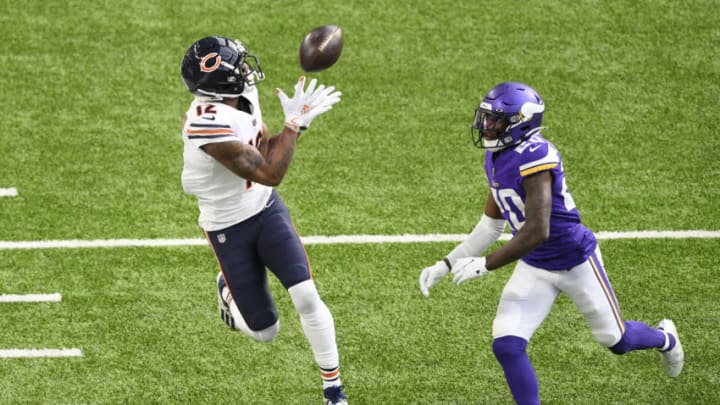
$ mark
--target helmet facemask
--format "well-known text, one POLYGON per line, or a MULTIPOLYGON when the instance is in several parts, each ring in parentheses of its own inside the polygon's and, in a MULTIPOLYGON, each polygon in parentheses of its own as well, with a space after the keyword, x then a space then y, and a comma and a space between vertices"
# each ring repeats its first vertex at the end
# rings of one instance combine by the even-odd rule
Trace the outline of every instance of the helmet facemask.
POLYGON ((505 112, 498 108, 494 109, 490 103, 482 102, 476 110, 474 119, 471 129, 471 135, 475 146, 492 151, 499 151, 521 143, 533 135, 539 132, 541 128, 539 125, 545 105, 528 102, 523 104, 518 112, 505 112))
POLYGON ((263 81, 265 77, 264 73, 261 68, 259 60, 255 55, 249 54, 243 43, 238 40, 233 41, 239 50, 239 61, 236 66, 238 77, 241 77, 246 86, 253 86, 257 82, 263 81))
POLYGON ((496 151, 506 148, 512 139, 506 131, 510 125, 510 121, 502 112, 496 111, 492 111, 487 103, 483 103, 476 109, 475 118, 471 130, 474 145, 480 148, 496 151))

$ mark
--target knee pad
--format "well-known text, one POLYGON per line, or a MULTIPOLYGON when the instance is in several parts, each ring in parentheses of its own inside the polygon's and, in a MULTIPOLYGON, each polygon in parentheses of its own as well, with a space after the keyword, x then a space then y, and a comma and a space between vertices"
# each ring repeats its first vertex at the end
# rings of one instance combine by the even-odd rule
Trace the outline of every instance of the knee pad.
MULTIPOLYGON (((609 348, 620 342, 623 337, 623 334, 614 318, 610 321, 605 316, 605 321, 599 320, 603 317, 597 317, 595 318, 586 318, 591 326, 593 338, 600 344, 609 348)), ((625 325, 627 331, 627 322, 625 325)))
POLYGON ((274 324, 262 330, 258 331, 254 331, 252 337, 260 342, 269 343, 278 335, 280 326, 278 320, 274 324))
POLYGON ((307 280, 293 286, 288 289, 290 295, 294 306, 297 312, 302 315, 308 315, 314 313, 322 302, 313 281, 311 280, 307 280))
POLYGON ((524 339, 516 336, 502 336, 504 337, 496 338, 493 342, 492 349, 495 356, 500 362, 504 359, 515 357, 519 355, 524 356, 528 342, 524 339))
POLYGON ((251 323, 249 323, 238 313, 239 319, 233 316, 236 321, 238 329, 248 336, 258 341, 268 343, 272 341, 278 335, 280 327, 277 314, 271 311, 261 311, 253 318, 251 323))
POLYGON ((602 345, 611 349, 616 345, 621 343, 623 336, 618 333, 617 334, 613 333, 601 333, 593 331, 592 335, 598 343, 602 345))
POLYGON ((259 331, 269 329, 273 327, 278 321, 278 316, 277 312, 271 309, 261 309, 263 310, 258 310, 252 314, 247 318, 245 320, 249 328, 254 331, 259 331))
POLYGON ((261 342, 271 342, 279 332, 279 322, 277 312, 272 308, 259 309, 246 317, 238 309, 236 302, 232 301, 229 305, 230 315, 233 321, 230 325, 233 329, 240 330, 246 335, 261 342))

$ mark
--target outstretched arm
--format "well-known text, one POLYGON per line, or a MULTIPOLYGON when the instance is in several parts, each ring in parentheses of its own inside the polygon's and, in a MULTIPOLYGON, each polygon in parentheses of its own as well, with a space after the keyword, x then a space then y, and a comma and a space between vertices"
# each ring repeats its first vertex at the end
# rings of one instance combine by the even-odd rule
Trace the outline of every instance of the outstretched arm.
POLYGON ((299 133, 307 128, 314 118, 330 110, 332 106, 340 101, 341 92, 335 90, 334 86, 327 87, 323 85, 317 86, 317 80, 313 79, 305 89, 305 77, 301 76, 295 86, 293 97, 289 98, 282 90, 276 89, 279 98, 285 115, 285 124, 281 133, 273 138, 267 138, 267 128, 263 123, 263 128, 258 138, 258 148, 235 141, 221 142, 203 145, 203 150, 217 160, 234 173, 247 180, 270 186, 275 186, 279 185, 288 169, 293 156, 299 133))
POLYGON ((202 146, 203 150, 218 161, 235 174, 247 180, 270 186, 276 186, 280 184, 291 163, 297 141, 298 133, 285 126, 281 133, 271 138, 267 138, 267 129, 264 125, 259 148, 236 141, 222 142, 207 144, 202 146))

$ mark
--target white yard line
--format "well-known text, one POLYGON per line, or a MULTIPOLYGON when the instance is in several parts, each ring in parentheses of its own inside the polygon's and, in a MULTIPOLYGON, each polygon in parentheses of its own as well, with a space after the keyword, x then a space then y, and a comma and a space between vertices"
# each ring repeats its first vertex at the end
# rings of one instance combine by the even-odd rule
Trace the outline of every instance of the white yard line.
MULTIPOLYGON (((126 247, 160 247, 183 246, 198 246, 207 245, 207 241, 202 238, 191 238, 189 239, 112 239, 90 240, 56 240, 34 241, 0 241, 0 250, 35 249, 68 248, 103 248, 126 247)), ((317 244, 363 244, 386 243, 419 243, 442 242, 461 242, 468 234, 403 234, 401 235, 347 235, 325 236, 312 236, 302 237, 303 242, 308 245, 317 244)), ((676 239, 699 238, 720 238, 720 231, 699 230, 671 231, 658 230, 654 231, 596 232, 596 237, 601 240, 630 239, 676 239)), ((510 240, 510 234, 503 234, 499 240, 510 240)))
POLYGON ((70 349, 0 349, 0 358, 28 358, 73 357, 83 357, 82 350, 75 348, 70 349))
MULTIPOLYGON (((20 349, 14 348, 12 349, 0 349, 0 359, 7 358, 46 358, 69 357, 82 357, 83 355, 80 349, 73 348, 71 349, 50 349, 46 348, 38 349, 20 349)), ((62 298, 61 293, 54 293, 52 294, 28 294, 20 295, 10 294, 0 295, 0 303, 26 303, 49 302, 60 302, 62 298)))
POLYGON ((18 193, 16 188, 0 188, 0 197, 15 197, 19 194, 18 193))
POLYGON ((52 294, 28 294, 20 295, 10 294, 0 295, 0 303, 24 303, 47 302, 60 302, 62 297, 60 293, 54 293, 52 294))
MULTIPOLYGON (((0 250, 27 249, 71 248, 151 247, 184 246, 196 246, 207 245, 207 240, 200 238, 193 239, 116 239, 94 240, 59 240, 37 241, 0 241, 0 250)), ((467 234, 405 234, 401 235, 348 235, 326 236, 310 236, 301 238, 305 244, 351 244, 457 242, 463 241, 467 234)), ((698 238, 720 238, 720 231, 687 230, 689 231, 640 231, 618 232, 597 232, 596 236, 601 240, 620 239, 675 239, 698 238)), ((79 357, 83 356, 80 349, 0 349, 0 358, 79 357)), ((0 302, 26 302, 61 301, 60 293, 54 294, 0 295, 0 302)), ((510 234, 503 234, 500 240, 510 240, 510 234)))

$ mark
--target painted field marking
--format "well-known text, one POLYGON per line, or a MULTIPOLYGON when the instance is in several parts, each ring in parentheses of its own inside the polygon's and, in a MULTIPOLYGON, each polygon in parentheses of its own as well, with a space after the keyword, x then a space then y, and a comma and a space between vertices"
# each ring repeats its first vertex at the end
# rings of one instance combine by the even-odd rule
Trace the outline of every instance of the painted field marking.
MULTIPOLYGON (((12 349, 0 349, 0 358, 46 358, 69 357, 82 357, 83 355, 80 349, 73 348, 71 349, 20 349, 14 348, 12 349)), ((8 294, 0 295, 0 303, 27 303, 50 302, 60 302, 62 298, 61 293, 54 293, 50 294, 25 294, 21 295, 13 294, 8 294)))
POLYGON ((17 190, 16 188, 0 188, 0 197, 15 197, 18 195, 17 190))
MULTIPOLYGON (((61 240, 39 241, 0 241, 0 250, 27 249, 72 248, 149 247, 188 246, 196 246, 207 245, 207 240, 200 238, 191 239, 118 239, 96 240, 61 240)), ((404 234, 402 235, 349 235, 327 236, 311 236, 301 238, 305 244, 360 244, 383 243, 418 243, 441 242, 460 242, 466 238, 468 234, 428 234, 422 235, 404 234)), ((624 239, 664 239, 711 238, 720 238, 720 231, 691 230, 689 231, 641 231, 619 232, 597 232, 596 237, 601 240, 624 239)), ((81 349, 0 349, 0 358, 73 357, 83 357, 81 349)), ((32 294, 23 296, 11 295, 0 296, 0 302, 38 302, 34 300, 41 297, 49 297, 53 300, 60 300, 60 294, 32 294), (25 301, 11 301, 19 298, 25 301)), ((511 238, 511 234, 504 234, 499 238, 506 241, 511 238)))
POLYGON ((26 294, 22 295, 10 294, 0 295, 0 303, 17 303, 40 302, 60 302, 62 297, 60 293, 54 293, 52 294, 26 294))
POLYGON ((82 350, 75 348, 70 349, 0 349, 0 358, 51 358, 60 357, 83 357, 82 350))
MULTIPOLYGON (((57 240, 35 241, 0 241, 0 250, 37 249, 68 248, 105 248, 128 247, 161 247, 184 246, 206 246, 208 242, 202 238, 191 238, 187 239, 114 239, 92 240, 57 240)), ((306 245, 320 244, 365 244, 388 243, 423 243, 446 242, 462 242, 469 234, 403 234, 401 235, 347 235, 325 236, 309 236, 300 238, 306 245)), ((596 237, 601 240, 634 239, 676 239, 703 238, 707 239, 720 238, 720 231, 698 230, 676 231, 667 231, 657 230, 655 231, 596 232, 596 237)), ((506 233, 501 236, 499 240, 506 241, 510 239, 511 235, 506 233)))

